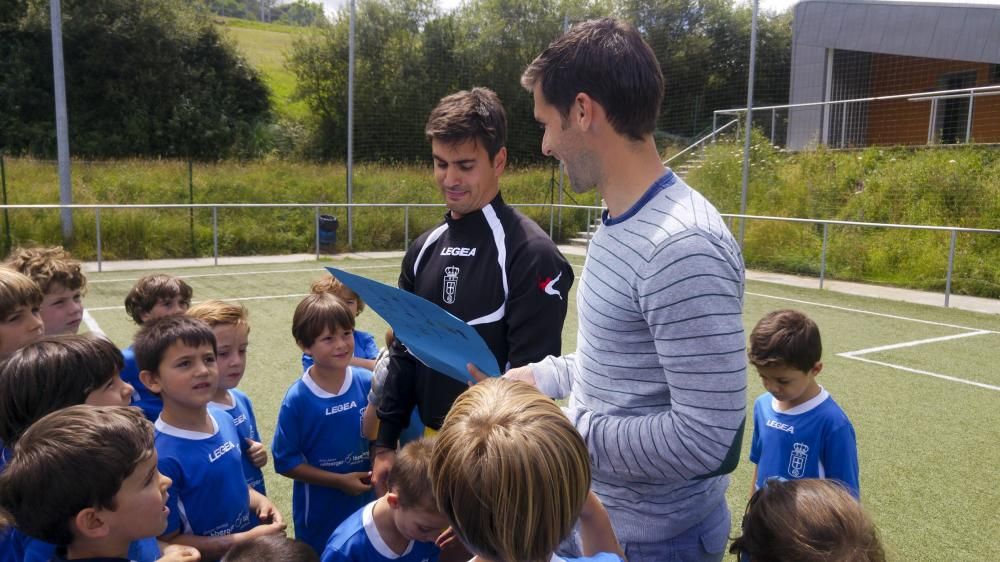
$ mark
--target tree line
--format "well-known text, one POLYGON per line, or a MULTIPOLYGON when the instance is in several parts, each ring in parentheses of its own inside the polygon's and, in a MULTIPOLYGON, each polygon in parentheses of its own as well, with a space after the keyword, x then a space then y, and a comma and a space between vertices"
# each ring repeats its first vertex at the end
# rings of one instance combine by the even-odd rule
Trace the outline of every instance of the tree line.
MULTIPOLYGON (((423 127, 428 112, 443 95, 480 84, 495 89, 506 105, 510 125, 509 146, 514 160, 537 160, 541 131, 533 125, 531 98, 518 84, 521 71, 568 24, 609 14, 629 20, 643 32, 663 66, 667 87, 657 134, 683 142, 711 125, 712 109, 745 106, 750 9, 731 0, 468 0, 452 11, 444 11, 432 0, 361 0, 357 1, 354 132, 356 160, 407 161, 427 158, 423 127)), ((259 156, 271 152, 318 159, 344 159, 346 151, 349 16, 346 7, 299 36, 287 56, 287 66, 297 76, 297 95, 311 109, 304 122, 290 123, 287 117, 279 118, 260 75, 212 25, 212 0, 200 4, 176 0, 63 0, 63 33, 72 153, 89 157, 155 156, 206 159, 259 156)), ((55 153, 51 52, 47 0, 0 0, 0 108, 0 150, 49 157, 55 153)), ((787 100, 791 41, 790 14, 763 14, 759 21, 757 83, 767 85, 757 103, 781 103, 787 100)), ((239 2, 247 10, 260 1, 239 2)))

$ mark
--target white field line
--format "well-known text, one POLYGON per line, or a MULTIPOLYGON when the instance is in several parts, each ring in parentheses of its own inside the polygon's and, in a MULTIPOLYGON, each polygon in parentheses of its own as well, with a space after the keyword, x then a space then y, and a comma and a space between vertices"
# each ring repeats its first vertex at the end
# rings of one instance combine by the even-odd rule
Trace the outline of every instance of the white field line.
POLYGON ((861 357, 842 354, 837 355, 850 359, 878 365, 908 372, 928 376, 979 387, 995 391, 1000 391, 1000 387, 950 376, 893 364, 861 357))
POLYGON ((980 331, 970 332, 919 340, 863 349, 855 351, 840 353, 837 355, 852 358, 856 356, 869 354, 889 350, 915 346, 957 339, 974 336, 984 335, 994 333, 989 331, 981 330, 980 331))
POLYGON ((839 306, 802 300, 750 292, 744 293, 750 295, 784 301, 821 307, 887 318, 945 327, 953 328, 975 332, 979 332, 1000 334, 1000 332, 991 330, 983 330, 976 328, 907 317, 839 306))
POLYGON ((89 310, 84 309, 82 317, 83 322, 87 325, 89 332, 99 337, 107 337, 105 333, 100 327, 98 323, 89 312, 89 310))
MULTIPOLYGON (((224 277, 286 273, 327 271, 322 267, 316 268, 294 269, 269 270, 203 274, 183 275, 176 276, 183 279, 215 277, 224 277)), ((381 265, 361 266, 349 266, 341 267, 338 269, 351 270, 382 269, 391 267, 398 268, 400 264, 385 264, 381 265)), ((135 282, 139 278, 117 278, 113 279, 108 279, 88 280, 88 284, 93 284, 123 282, 135 282)))

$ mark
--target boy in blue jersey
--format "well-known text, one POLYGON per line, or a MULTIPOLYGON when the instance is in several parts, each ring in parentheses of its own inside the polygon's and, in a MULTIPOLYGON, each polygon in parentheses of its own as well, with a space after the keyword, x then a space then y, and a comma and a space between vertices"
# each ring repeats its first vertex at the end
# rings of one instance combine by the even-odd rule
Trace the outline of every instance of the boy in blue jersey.
POLYGON ((388 493, 353 514, 339 526, 330 538, 321 557, 321 562, 436 562, 441 551, 434 542, 448 526, 448 519, 438 510, 431 490, 430 464, 433 453, 433 440, 419 439, 403 447, 390 471, 387 483, 388 493))
POLYGON ((318 553, 322 552, 330 535, 347 517, 372 500, 368 443, 362 434, 361 422, 371 384, 371 371, 350 365, 354 349, 354 316, 341 300, 327 293, 309 294, 298 304, 293 315, 292 333, 300 349, 312 356, 314 363, 287 391, 280 408, 272 448, 275 471, 293 480, 293 514, 296 538, 308 544, 318 553))
MULTIPOLYGON (((140 278, 129 292, 124 301, 126 311, 136 324, 142 326, 146 323, 165 316, 183 314, 190 306, 192 295, 192 288, 180 278, 165 274, 152 274, 140 278)), ((149 390, 140 378, 134 345, 122 350, 125 362, 121 377, 134 388, 133 405, 141 408, 149 420, 155 422, 162 408, 162 400, 156 393, 149 390)))
MULTIPOLYGON (((27 430, 16 446, 16 454, 0 479, 0 505, 20 531, 57 546, 51 560, 58 562, 65 560, 121 561, 130 560, 130 545, 141 538, 158 535, 165 528, 169 511, 166 505, 170 479, 158 472, 152 425, 138 411, 128 407, 97 407, 79 405, 59 410, 44 417, 27 430)), ((200 557, 195 549, 175 547, 160 560, 197 561, 200 557)))
POLYGON ((257 422, 252 404, 248 396, 235 388, 242 379, 246 366, 246 357, 250 327, 246 308, 241 305, 214 300, 209 300, 194 306, 188 311, 188 315, 203 321, 211 327, 217 341, 217 362, 220 373, 219 387, 210 405, 226 412, 231 416, 239 434, 243 463, 243 470, 249 486, 266 496, 263 473, 261 469, 267 462, 268 456, 259 434, 257 422))
POLYGON ((155 424, 159 471, 174 480, 168 505, 171 510, 166 529, 160 538, 166 542, 196 547, 205 560, 217 560, 234 545, 261 535, 284 533, 285 525, 275 506, 263 495, 249 487, 243 474, 239 435, 229 414, 207 406, 218 389, 219 374, 216 362, 216 342, 212 330, 202 321, 182 315, 172 315, 146 324, 136 337, 135 348, 141 378, 148 389, 162 397, 163 408, 155 424))
MULTIPOLYGON (((118 376, 123 363, 120 351, 107 339, 86 335, 47 336, 14 352, 0 368, 0 437, 9 447, 4 456, 12 458, 12 448, 26 430, 38 420, 53 412, 75 405, 108 406, 129 406, 133 389, 118 376)), ((15 528, 12 532, 10 547, 19 562, 47 562, 55 552, 55 545, 30 537, 15 528)), ((142 562, 151 562, 159 557, 160 552, 154 534, 135 542, 129 552, 130 558, 142 562)))
MULTIPOLYGON (((365 310, 365 303, 355 292, 331 275, 329 275, 315 281, 311 284, 310 291, 313 294, 327 293, 341 299, 356 319, 359 314, 365 310)), ((350 365, 364 368, 370 371, 374 371, 379 350, 374 338, 369 332, 354 329, 354 355, 351 361, 350 365)), ((308 369, 313 363, 312 356, 307 352, 303 352, 302 357, 303 370, 308 369)))
POLYGON ((750 334, 749 361, 755 366, 767 392, 755 400, 753 417, 754 423, 750 459, 755 465, 753 490, 761 489, 769 478, 788 480, 806 478, 824 478, 837 480, 844 484, 855 497, 859 498, 859 471, 855 431, 845 413, 816 379, 823 366, 821 362, 822 347, 819 329, 815 323, 805 315, 795 310, 779 310, 770 313, 760 320, 750 334))
POLYGON ((584 557, 565 560, 604 562, 621 562, 623 555, 606 510, 590 490, 591 474, 588 450, 581 436, 557 404, 524 382, 495 378, 476 384, 458 397, 447 416, 437 437, 431 464, 432 489, 438 505, 451 524, 451 531, 474 555, 473 562, 541 561, 564 562, 553 552, 571 533, 578 522, 584 557))

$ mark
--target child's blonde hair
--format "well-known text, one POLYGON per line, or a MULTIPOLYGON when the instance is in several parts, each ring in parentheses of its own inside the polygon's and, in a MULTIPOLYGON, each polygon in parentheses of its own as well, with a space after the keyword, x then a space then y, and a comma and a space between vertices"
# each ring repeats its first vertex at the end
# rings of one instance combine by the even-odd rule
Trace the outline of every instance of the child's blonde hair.
POLYGON ((59 285, 70 290, 84 290, 86 286, 86 278, 83 273, 80 262, 61 246, 52 247, 24 248, 15 248, 7 258, 5 264, 31 278, 39 287, 43 294, 47 294, 53 289, 53 285, 59 285))
POLYGON ((389 491, 397 495, 401 507, 433 511, 437 510, 431 487, 431 474, 430 469, 434 448, 434 439, 421 438, 407 443, 399 452, 391 468, 386 484, 389 491))
POLYGON ((504 379, 491 379, 475 385, 457 398, 438 435, 431 466, 434 494, 441 512, 446 515, 459 538, 475 553, 493 560, 535 562, 547 561, 560 542, 569 535, 584 505, 592 480, 587 448, 580 435, 555 403, 528 384, 504 379))
POLYGON ((201 320, 213 328, 220 325, 231 325, 246 326, 249 330, 248 311, 242 304, 231 303, 218 300, 207 300, 191 307, 186 313, 189 316, 201 320))
POLYGON ((329 293, 343 300, 355 300, 357 303, 357 314, 359 315, 364 311, 365 307, 364 301, 351 289, 345 285, 334 276, 330 275, 316 280, 311 284, 310 292, 314 294, 329 293))
POLYGON ((23 274, 8 267, 0 266, 0 317, 5 317, 21 306, 39 307, 43 299, 43 294, 37 283, 23 274))
POLYGON ((836 481, 823 479, 803 479, 788 481, 770 481, 754 493, 749 502, 742 522, 742 535, 734 540, 729 553, 745 556, 754 562, 885 562, 885 555, 873 522, 861 506, 845 487, 836 481))

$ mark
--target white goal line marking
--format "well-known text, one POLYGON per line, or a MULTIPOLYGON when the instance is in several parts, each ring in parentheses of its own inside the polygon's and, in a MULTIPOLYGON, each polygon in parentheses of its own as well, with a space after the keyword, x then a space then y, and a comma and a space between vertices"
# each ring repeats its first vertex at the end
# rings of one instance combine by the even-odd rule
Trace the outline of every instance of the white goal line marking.
POLYGON ((915 346, 957 339, 974 336, 984 335, 994 333, 986 330, 977 331, 925 339, 899 343, 863 349, 855 351, 840 353, 837 355, 845 357, 852 357, 874 353, 889 350, 915 346))
POLYGON ((1000 386, 991 385, 950 376, 893 364, 874 360, 862 357, 842 354, 837 355, 850 359, 878 365, 917 374, 938 378, 950 381, 979 387, 995 391, 1000 391, 1000 386))
POLYGON ((745 294, 761 297, 833 309, 887 318, 907 321, 931 325, 953 328, 975 332, 995 333, 1000 334, 1000 332, 991 330, 985 330, 964 326, 907 317, 852 308, 796 299, 751 292, 746 292, 745 294))

